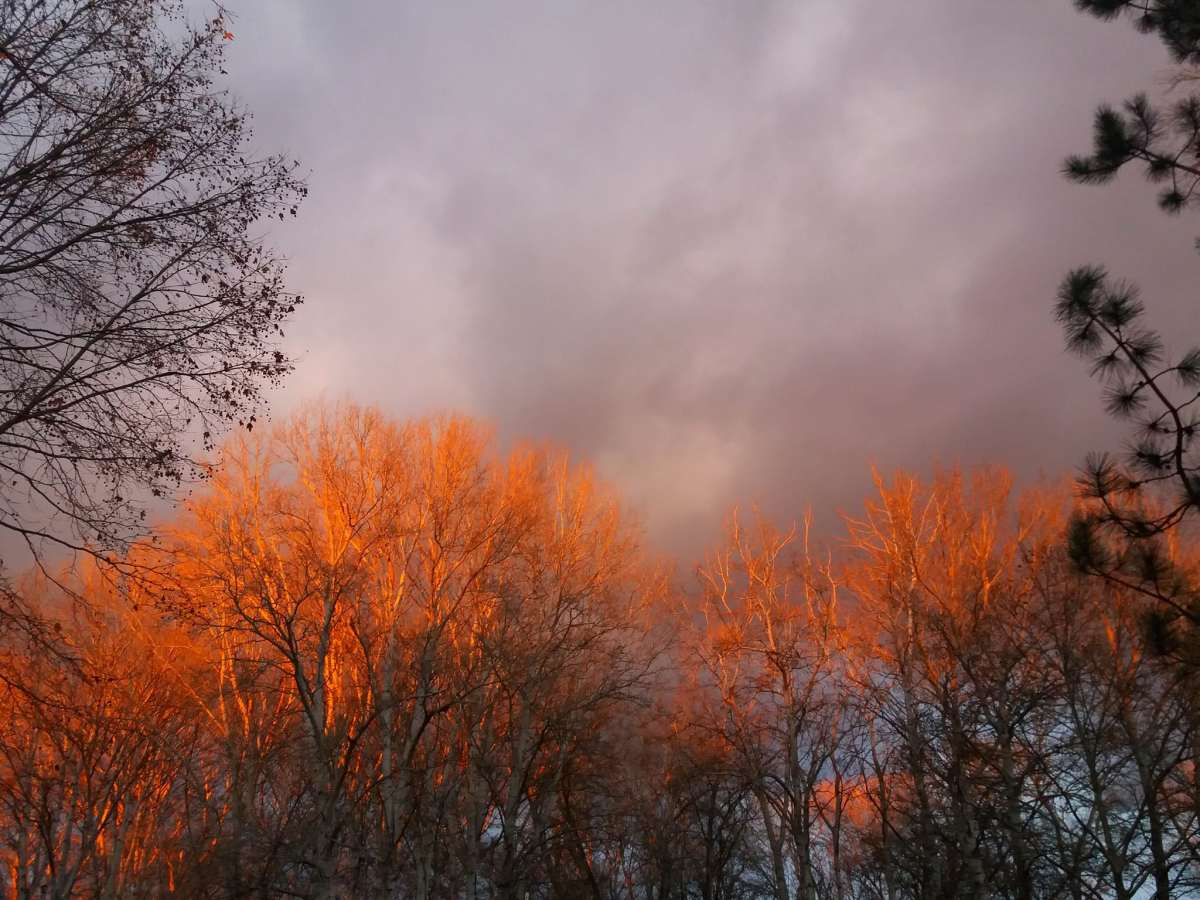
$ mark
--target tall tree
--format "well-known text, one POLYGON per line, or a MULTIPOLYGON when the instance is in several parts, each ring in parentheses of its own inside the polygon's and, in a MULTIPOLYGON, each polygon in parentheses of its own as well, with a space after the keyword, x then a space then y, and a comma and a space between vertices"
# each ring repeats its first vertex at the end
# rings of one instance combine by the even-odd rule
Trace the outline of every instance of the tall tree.
POLYGON ((264 385, 277 381, 290 367, 274 340, 299 299, 284 288, 282 258, 263 242, 259 221, 294 214, 305 189, 295 163, 280 156, 256 157, 250 150, 247 112, 218 82, 225 42, 232 39, 222 9, 200 24, 190 19, 183 0, 1 0, 0 5, 0 476, 0 528, 23 536, 36 554, 47 539, 71 546, 115 547, 143 514, 142 501, 168 493, 191 473, 190 436, 206 444, 227 423, 253 425, 264 385))
POLYGON ((713 699, 709 729, 725 746, 758 807, 758 820, 770 854, 773 888, 778 899, 816 900, 819 889, 836 896, 844 884, 839 809, 844 800, 838 756, 848 718, 838 665, 840 646, 835 589, 794 547, 800 537, 796 527, 783 534, 757 515, 747 524, 735 514, 728 520, 724 545, 708 555, 699 569, 698 632, 693 636, 697 683, 708 688, 713 699))
POLYGON ((660 594, 661 580, 645 566, 637 534, 614 495, 563 455, 523 450, 505 461, 494 454, 487 430, 461 416, 397 425, 374 411, 347 405, 297 413, 288 423, 230 444, 207 489, 189 500, 187 513, 158 545, 167 555, 159 603, 192 626, 211 657, 220 694, 208 705, 216 753, 203 767, 211 784, 192 801, 206 816, 196 844, 213 832, 205 882, 223 885, 227 896, 513 897, 544 896, 569 853, 586 860, 594 818, 585 814, 618 753, 618 723, 644 702, 655 654, 642 612, 660 594))

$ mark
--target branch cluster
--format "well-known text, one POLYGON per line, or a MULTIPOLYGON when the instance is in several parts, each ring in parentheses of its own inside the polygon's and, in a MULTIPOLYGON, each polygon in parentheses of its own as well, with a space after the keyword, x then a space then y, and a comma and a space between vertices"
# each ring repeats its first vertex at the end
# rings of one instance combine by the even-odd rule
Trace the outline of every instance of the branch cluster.
POLYGON ((188 446, 193 438, 205 446, 225 423, 254 424, 263 386, 276 382, 290 367, 275 341, 298 299, 284 288, 282 259, 262 242, 257 223, 293 215, 305 189, 295 163, 278 156, 256 157, 249 148, 248 114, 215 82, 228 32, 223 12, 199 24, 186 17, 183 3, 170 0, 6 0, 0 6, 0 476, 0 526, 36 543, 44 539, 112 548, 130 534, 147 496, 166 495, 195 472, 188 446))

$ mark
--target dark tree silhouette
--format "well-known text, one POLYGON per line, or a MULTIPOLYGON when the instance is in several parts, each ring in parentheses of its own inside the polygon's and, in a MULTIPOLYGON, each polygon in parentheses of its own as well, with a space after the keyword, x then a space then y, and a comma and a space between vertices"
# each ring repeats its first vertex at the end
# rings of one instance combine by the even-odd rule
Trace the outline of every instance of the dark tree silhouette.
POLYGON ((0 484, 0 527, 23 536, 36 554, 49 542, 101 550, 118 546, 142 516, 147 498, 167 495, 193 472, 193 440, 207 444, 229 423, 253 426, 264 386, 276 382, 291 366, 273 341, 299 299, 283 287, 283 259, 264 243, 257 222, 294 213, 305 188, 294 161, 250 152, 248 114, 229 92, 217 86, 228 29, 226 13, 217 5, 201 25, 191 20, 178 0, 0 0, 0 484))
MULTIPOLYGON (((1092 265, 1070 271, 1060 287, 1055 314, 1065 329, 1067 348, 1092 362, 1092 375, 1105 382, 1108 413, 1133 425, 1133 437, 1122 457, 1096 453, 1088 459, 1079 481, 1086 496, 1094 501, 1093 511, 1075 522, 1070 543, 1075 560, 1085 570, 1134 585, 1163 601, 1166 620, 1184 618, 1200 624, 1196 597, 1172 570, 1159 541, 1160 536, 1195 516, 1200 507, 1200 460, 1195 439, 1200 423, 1200 348, 1190 348, 1174 359, 1165 358, 1162 337, 1143 323, 1145 310, 1135 286, 1112 279, 1103 267, 1092 265)), ((1145 95, 1134 96, 1119 110, 1105 103, 1095 113, 1092 154, 1067 158, 1063 172, 1070 180, 1090 184, 1108 183, 1127 163, 1142 163, 1147 180, 1161 186, 1158 201, 1162 210, 1175 215, 1194 203, 1200 184, 1200 95, 1192 94, 1164 110, 1152 105, 1145 95)), ((1076 7, 1102 19, 1129 16, 1142 32, 1158 35, 1181 67, 1200 63, 1200 5, 1192 0, 1076 0, 1076 7)))

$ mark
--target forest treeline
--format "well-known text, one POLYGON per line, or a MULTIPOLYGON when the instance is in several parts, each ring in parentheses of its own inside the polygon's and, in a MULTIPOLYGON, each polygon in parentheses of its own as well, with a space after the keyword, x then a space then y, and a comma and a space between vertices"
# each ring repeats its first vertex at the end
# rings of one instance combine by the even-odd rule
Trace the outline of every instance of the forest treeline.
MULTIPOLYGON (((1004 470, 942 471, 927 481, 897 473, 822 550, 805 530, 733 513, 721 542, 690 571, 656 561, 617 495, 564 452, 526 446, 502 455, 485 427, 463 416, 401 422, 348 403, 309 409, 264 432, 234 440, 177 517, 131 550, 121 578, 97 566, 23 582, 27 627, 6 629, 0 639, 0 896, 18 898, 547 898, 885 900, 1182 897, 1200 889, 1200 705, 1194 673, 1147 625, 1154 598, 1079 571, 1069 558, 1068 523, 1079 506, 1069 487, 1016 491, 1004 470)), ((1177 533, 1170 548, 1178 573, 1189 572, 1195 550, 1177 533)))

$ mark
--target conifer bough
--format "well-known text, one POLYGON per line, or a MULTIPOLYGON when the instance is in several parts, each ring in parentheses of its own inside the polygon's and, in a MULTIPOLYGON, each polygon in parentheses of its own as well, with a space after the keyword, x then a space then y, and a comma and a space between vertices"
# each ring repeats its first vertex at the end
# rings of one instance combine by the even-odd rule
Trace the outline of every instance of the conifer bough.
MULTIPOLYGON (((1113 280, 1102 266, 1077 267, 1062 281, 1055 313, 1065 332, 1068 349, 1092 361, 1092 374, 1105 382, 1108 413, 1134 425, 1134 434, 1121 460, 1102 453, 1089 458, 1080 479, 1085 496, 1095 502, 1094 512, 1079 518, 1072 527, 1071 553, 1082 568, 1147 592, 1163 602, 1164 620, 1154 626, 1162 634, 1170 621, 1181 618, 1200 626, 1200 600, 1175 571, 1156 538, 1195 517, 1200 507, 1200 454, 1196 440, 1200 422, 1200 348, 1189 348, 1175 358, 1167 358, 1160 334, 1144 326, 1144 307, 1134 286, 1113 280), (1104 533, 1121 539, 1115 545, 1104 533)), ((1200 186, 1200 95, 1191 94, 1163 110, 1139 94, 1119 110, 1105 103, 1095 112, 1092 154, 1068 157, 1062 170, 1070 180, 1092 184, 1109 182, 1129 163, 1142 163, 1146 179, 1159 186, 1158 206, 1170 214, 1178 214, 1195 202, 1200 186)), ((1159 35, 1177 65, 1176 86, 1200 79, 1200 4, 1192 0, 1076 0, 1077 8, 1103 19, 1129 15, 1140 31, 1159 35)))

